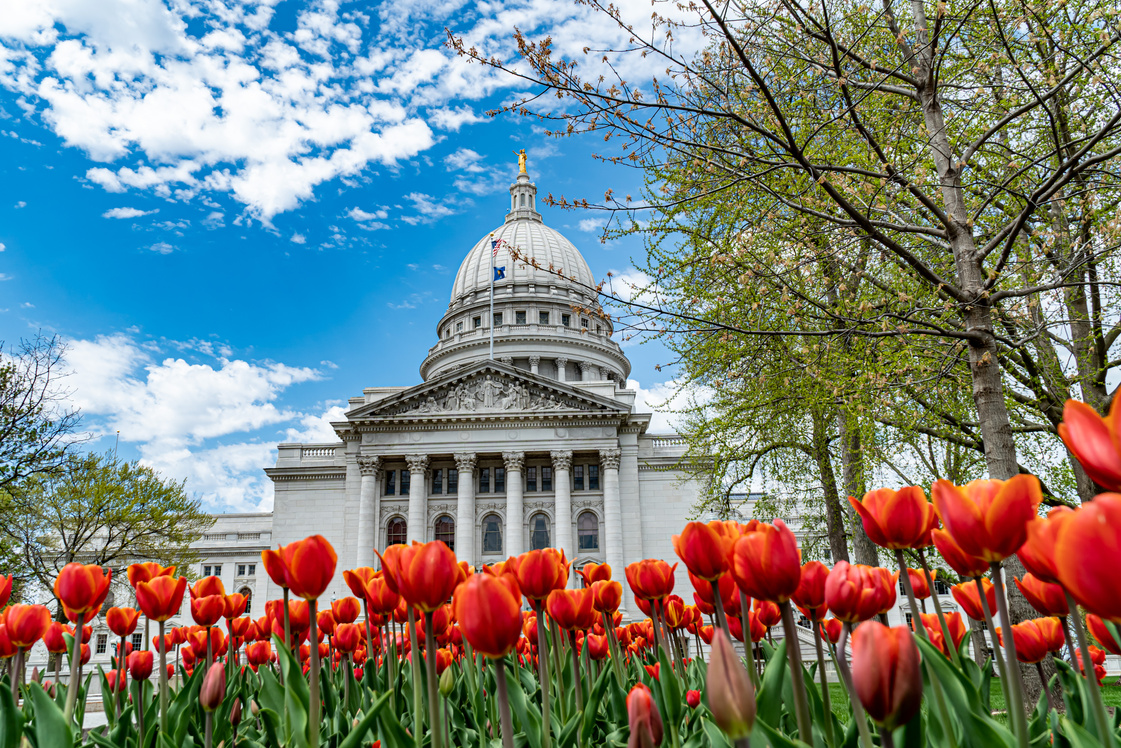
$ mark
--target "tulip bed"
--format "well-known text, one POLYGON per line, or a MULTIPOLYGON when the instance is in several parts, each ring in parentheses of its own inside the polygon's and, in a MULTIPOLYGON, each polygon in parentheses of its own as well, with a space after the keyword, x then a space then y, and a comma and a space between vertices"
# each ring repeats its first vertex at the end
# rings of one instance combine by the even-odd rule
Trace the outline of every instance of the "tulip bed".
MULTIPOLYGON (((1120 717, 1107 711, 1100 686, 1105 650, 1121 654, 1121 579, 1109 563, 1121 549, 1121 493, 1106 493, 1076 510, 1055 509, 1042 517, 1039 481, 1025 475, 958 486, 937 480, 928 496, 920 487, 876 490, 852 502, 870 539, 894 555, 898 569, 802 561, 796 538, 784 522, 689 522, 672 543, 693 587, 693 605, 674 593, 676 564, 653 558, 628 565, 624 576, 645 618, 622 625, 623 586, 607 565, 585 565, 573 590, 571 566, 557 549, 536 550, 475 571, 441 542, 391 546, 379 554, 382 569, 360 568, 342 572, 354 597, 318 604, 336 573, 336 552, 318 535, 261 554, 266 571, 285 593, 256 621, 244 615, 245 598, 226 594, 217 577, 204 578, 189 588, 189 608, 197 626, 164 630, 188 593, 188 580, 156 564, 133 564, 128 574, 139 608, 109 608, 104 620, 121 639, 115 669, 83 674, 90 620, 99 615, 111 578, 100 567, 70 564, 60 572, 53 591, 73 628, 53 621, 43 605, 10 605, 0 613, 0 654, 7 662, 0 698, 0 748, 87 746, 182 748, 190 746, 368 746, 639 747, 812 746, 824 748, 891 746, 1000 747, 1118 745, 1120 717), (993 663, 972 660, 961 614, 946 615, 934 595, 927 553, 936 553, 963 578, 952 592, 968 616, 985 622, 1003 659, 999 701, 1014 706, 994 716, 993 663), (1010 627, 1003 561, 1016 555, 1029 570, 1014 582, 1042 616, 1010 627), (24 674, 24 654, 41 638, 50 651, 68 656, 69 683, 58 687, 58 674, 24 674), (1058 672, 1036 704, 1024 704, 1019 662, 1036 669, 1049 658, 1058 672), (108 726, 82 732, 87 693, 98 678, 108 726), (894 605, 902 580, 916 628, 885 626, 879 619, 894 605), (131 652, 125 643, 142 613, 160 626, 149 650, 131 652), (793 609, 811 620, 815 655, 803 661, 793 609), (846 699, 840 701, 825 676, 827 662, 840 673, 846 699), (921 614, 917 600, 932 598, 935 613, 921 614), (734 651, 733 641, 748 642, 744 656, 734 651)), ((1061 435, 1097 483, 1121 492, 1120 397, 1107 421, 1078 403, 1069 403, 1061 435)), ((0 577, 0 605, 8 599, 11 580, 0 577)))

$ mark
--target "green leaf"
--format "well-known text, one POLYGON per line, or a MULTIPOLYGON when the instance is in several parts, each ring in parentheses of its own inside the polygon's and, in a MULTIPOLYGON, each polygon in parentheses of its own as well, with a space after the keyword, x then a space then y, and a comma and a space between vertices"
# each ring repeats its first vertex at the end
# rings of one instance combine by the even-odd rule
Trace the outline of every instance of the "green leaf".
POLYGON ((23 725, 24 721, 22 713, 17 707, 9 689, 5 686, 0 688, 0 748, 17 748, 23 733, 23 725))
POLYGON ((359 748, 366 734, 373 726, 388 699, 390 695, 387 693, 381 696, 371 707, 358 724, 341 743, 338 748, 359 748))
POLYGON ((72 732, 63 712, 38 683, 30 683, 27 688, 27 693, 33 706, 34 714, 33 730, 38 748, 60 748, 73 745, 74 741, 72 732))
POLYGON ((615 678, 612 668, 606 666, 601 673, 595 684, 589 697, 589 702, 585 709, 580 734, 580 744, 587 744, 591 736, 599 709, 608 685, 608 681, 615 678))
MULTIPOLYGON (((785 652, 786 642, 782 641, 768 656, 757 700, 757 719, 772 725, 779 725, 784 710, 783 699, 783 688, 787 670, 785 663, 785 652)), ((763 649, 767 653, 768 646, 763 649)))
POLYGON ((667 652, 664 647, 658 647, 659 677, 658 683, 662 694, 663 705, 666 710, 666 717, 674 725, 680 724, 682 717, 682 697, 681 688, 678 676, 674 671, 667 652))
POLYGON ((307 733, 309 715, 310 695, 309 686, 302 673, 302 669, 290 650, 274 634, 274 646, 277 651, 278 659, 284 679, 284 702, 283 717, 285 745, 295 748, 299 748, 308 746, 307 733))
POLYGON ((508 666, 505 670, 507 681, 507 691, 511 709, 518 720, 531 748, 541 748, 542 716, 535 705, 527 702, 525 693, 519 686, 508 666))
POLYGON ((731 744, 728 740, 724 732, 714 723, 707 719, 702 719, 701 722, 703 732, 707 736, 712 748, 731 748, 731 744))

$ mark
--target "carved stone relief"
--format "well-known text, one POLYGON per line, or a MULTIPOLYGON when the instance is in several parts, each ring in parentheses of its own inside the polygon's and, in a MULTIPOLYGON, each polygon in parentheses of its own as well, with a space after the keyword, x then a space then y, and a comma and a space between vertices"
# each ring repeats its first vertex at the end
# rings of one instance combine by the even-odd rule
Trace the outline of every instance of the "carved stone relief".
POLYGON ((592 410, 589 404, 547 388, 532 384, 528 384, 507 375, 489 373, 433 390, 423 396, 403 402, 395 409, 381 411, 379 415, 458 413, 485 411, 509 411, 592 410))

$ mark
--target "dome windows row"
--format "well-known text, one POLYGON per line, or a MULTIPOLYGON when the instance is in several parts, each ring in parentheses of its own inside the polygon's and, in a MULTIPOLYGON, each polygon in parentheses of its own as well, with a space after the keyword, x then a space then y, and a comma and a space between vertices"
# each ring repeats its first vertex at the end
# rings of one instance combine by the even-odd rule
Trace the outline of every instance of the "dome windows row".
MULTIPOLYGON (((485 315, 476 314, 466 318, 457 320, 445 326, 442 335, 443 339, 450 340, 453 336, 478 330, 489 330, 484 325, 485 315)), ((523 309, 515 309, 508 311, 494 311, 491 321, 494 328, 500 328, 512 325, 514 327, 527 327, 531 318, 530 311, 523 309)), ((536 324, 539 328, 557 326, 564 328, 573 329, 576 324, 571 313, 555 313, 549 310, 537 310, 536 324)), ((579 316, 579 330, 590 333, 594 330, 595 335, 605 335, 605 328, 601 321, 592 322, 588 317, 579 316)))
MULTIPOLYGON (((577 552, 582 554, 599 552, 600 547, 600 519, 593 511, 582 511, 577 519, 577 552)), ((501 556, 504 552, 505 521, 498 515, 490 512, 481 521, 482 545, 482 554, 501 556)), ((545 512, 537 512, 531 516, 528 523, 530 550, 539 550, 553 545, 552 521, 545 512)), ((433 524, 433 538, 446 544, 451 550, 455 551, 455 519, 448 515, 440 515, 433 524)), ((404 516, 391 518, 387 526, 386 545, 406 544, 409 526, 404 516)))

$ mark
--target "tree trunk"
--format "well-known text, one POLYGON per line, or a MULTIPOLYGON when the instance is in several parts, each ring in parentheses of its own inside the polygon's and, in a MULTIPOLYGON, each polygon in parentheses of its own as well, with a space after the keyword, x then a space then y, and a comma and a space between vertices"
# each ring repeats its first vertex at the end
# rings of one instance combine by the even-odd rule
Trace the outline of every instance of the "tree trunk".
POLYGON ((826 415, 816 408, 811 412, 812 426, 812 443, 813 457, 817 465, 824 497, 826 522, 832 562, 849 561, 845 516, 845 512, 838 494, 836 476, 832 465, 829 447, 829 433, 826 415))
MULTIPOLYGON (((838 419, 840 438, 844 495, 860 499, 865 493, 864 464, 859 427, 851 413, 842 408, 838 419)), ((853 509, 846 502, 845 511, 853 540, 853 555, 857 563, 872 566, 879 565, 877 547, 870 539, 864 530, 862 522, 853 509)))

